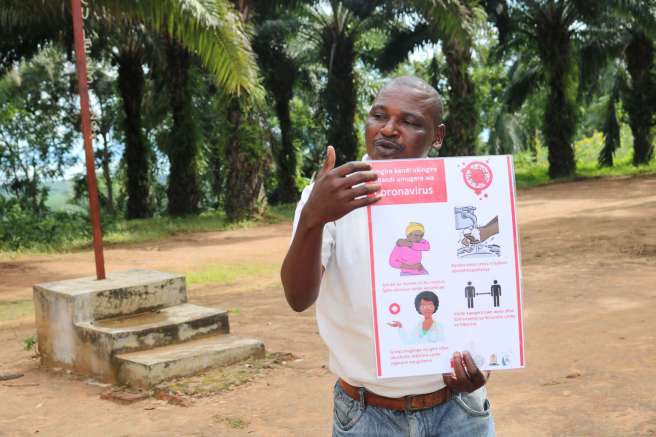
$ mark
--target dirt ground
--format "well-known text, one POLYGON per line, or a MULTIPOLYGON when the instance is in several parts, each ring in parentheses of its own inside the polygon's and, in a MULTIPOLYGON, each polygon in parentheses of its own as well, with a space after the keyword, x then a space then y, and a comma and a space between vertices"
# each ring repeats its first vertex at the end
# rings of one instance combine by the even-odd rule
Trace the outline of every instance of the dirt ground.
MULTIPOLYGON (((656 219, 656 176, 566 183, 520 191, 518 201, 524 283, 526 369, 493 373, 488 387, 499 436, 656 436, 656 219)), ((323 436, 331 434, 331 390, 335 379, 325 368, 327 352, 317 333, 313 310, 297 315, 286 306, 275 268, 255 276, 221 285, 191 285, 189 301, 231 309, 231 326, 233 333, 261 338, 270 352, 291 352, 296 358, 260 371, 257 377, 243 385, 202 398, 192 398, 189 408, 151 399, 122 406, 99 398, 105 388, 64 373, 40 369, 33 353, 23 349, 23 340, 35 332, 30 314, 0 322, 0 372, 14 370, 26 373, 23 378, 0 383, 0 435, 5 436, 202 436, 206 435, 323 436)), ((185 235, 153 243, 107 249, 105 253, 109 272, 131 268, 150 268, 187 273, 222 264, 279 263, 287 247, 291 225, 283 224, 226 232, 185 235)), ((91 252, 51 256, 27 257, 0 261, 0 305, 31 299, 31 286, 36 283, 94 274, 91 252)))

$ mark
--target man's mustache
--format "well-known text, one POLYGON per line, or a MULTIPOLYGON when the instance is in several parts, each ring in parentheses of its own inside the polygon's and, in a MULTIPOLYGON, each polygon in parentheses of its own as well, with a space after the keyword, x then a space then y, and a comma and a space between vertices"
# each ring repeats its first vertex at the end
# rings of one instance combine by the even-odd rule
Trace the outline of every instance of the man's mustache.
POLYGON ((394 148, 398 150, 403 150, 404 146, 391 140, 385 139, 376 139, 373 143, 375 147, 381 146, 382 147, 394 148))

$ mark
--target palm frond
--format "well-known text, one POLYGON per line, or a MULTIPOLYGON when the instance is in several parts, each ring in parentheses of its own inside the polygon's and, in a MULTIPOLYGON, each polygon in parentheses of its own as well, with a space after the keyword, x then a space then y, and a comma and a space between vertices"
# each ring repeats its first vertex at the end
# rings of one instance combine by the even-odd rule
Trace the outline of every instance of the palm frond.
POLYGON ((378 57, 376 64, 384 73, 392 70, 399 64, 405 60, 414 49, 428 42, 436 42, 435 34, 427 23, 420 23, 411 29, 394 29, 389 36, 387 43, 378 57))
POLYGON ((122 16, 127 19, 141 20, 155 30, 169 34, 177 40, 188 50, 198 55, 207 69, 228 92, 236 94, 243 93, 258 97, 263 93, 257 77, 257 65, 248 38, 247 30, 241 21, 238 12, 225 0, 143 0, 136 2, 129 0, 98 0, 94 5, 105 7, 115 16, 122 16))
POLYGON ((476 26, 485 21, 486 15, 484 10, 478 2, 454 0, 415 0, 411 2, 434 27, 440 39, 448 39, 461 46, 470 47, 472 42, 476 26))
POLYGON ((514 73, 511 77, 511 81, 506 91, 504 100, 510 113, 519 109, 531 93, 538 88, 544 77, 544 72, 542 68, 538 66, 533 66, 526 68, 519 68, 513 69, 514 73))
POLYGON ((579 96, 589 98, 599 86, 599 80, 601 71, 613 60, 620 58, 629 41, 629 34, 626 32, 619 32, 615 29, 595 32, 586 38, 586 43, 580 48, 579 55, 579 69, 580 79, 579 96))
POLYGON ((612 166, 615 151, 620 147, 620 126, 617 115, 616 105, 620 97, 620 90, 625 80, 623 73, 619 71, 616 76, 613 88, 608 100, 605 117, 604 125, 602 130, 604 135, 604 145, 600 151, 598 159, 599 165, 607 167, 612 166))

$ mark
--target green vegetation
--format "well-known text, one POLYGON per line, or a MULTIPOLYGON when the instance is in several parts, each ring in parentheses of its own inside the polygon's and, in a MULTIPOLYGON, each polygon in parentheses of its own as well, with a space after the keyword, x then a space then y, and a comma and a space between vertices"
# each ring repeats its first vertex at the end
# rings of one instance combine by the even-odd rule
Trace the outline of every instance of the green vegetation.
MULTIPOLYGON (((109 245, 151 241, 184 232, 203 232, 283 220, 270 205, 293 203, 321 165, 327 144, 335 145, 339 163, 360 158, 364 151, 363 125, 374 96, 388 77, 416 75, 434 86, 442 96, 447 134, 439 156, 502 154, 515 155, 518 187, 527 187, 559 180, 654 173, 654 138, 656 122, 656 10, 653 2, 554 0, 517 1, 503 0, 294 0, 153 0, 133 1, 97 0, 89 8, 85 28, 89 43, 87 58, 96 167, 105 240, 109 245)), ((89 246, 91 238, 86 213, 88 195, 83 173, 75 66, 71 54, 71 10, 68 1, 4 0, 0 21, 0 252, 73 250, 89 246)), ((207 272, 205 281, 230 281, 219 272, 207 272)))
POLYGON ((250 263, 236 264, 225 264, 213 266, 199 271, 193 271, 186 274, 187 281, 189 285, 198 284, 224 284, 233 283, 243 279, 263 276, 272 274, 279 271, 280 267, 279 263, 270 263, 259 261, 250 263))
POLYGON ((32 335, 27 337, 23 340, 24 349, 29 351, 33 349, 37 342, 37 340, 36 335, 32 335))
MULTIPOLYGON (((163 238, 183 233, 216 231, 250 227, 265 224, 276 223, 293 218, 294 205, 284 204, 270 207, 261 215, 253 219, 234 222, 227 220, 223 212, 207 212, 196 216, 178 217, 161 216, 149 219, 130 220, 110 219, 103 223, 104 230, 103 240, 106 245, 139 243, 159 240, 163 238)), ((20 215, 13 220, 11 214, 0 218, 0 252, 53 252, 68 251, 90 247, 91 239, 88 219, 85 215, 59 212, 40 221, 30 220, 30 215, 20 215)), ((208 278, 215 277, 210 272, 208 278)))
MULTIPOLYGON (((647 165, 637 166, 633 165, 632 137, 626 126, 621 135, 621 145, 615 153, 614 165, 610 167, 600 166, 597 159, 599 152, 604 148, 604 138, 602 134, 595 131, 590 135, 579 140, 575 143, 574 147, 577 158, 576 172, 574 176, 556 179, 556 181, 568 181, 604 177, 632 176, 648 174, 656 174, 656 160, 647 165)), ((518 189, 546 184, 553 181, 548 174, 548 163, 545 149, 540 147, 537 156, 533 156, 529 151, 514 154, 516 181, 518 189)))

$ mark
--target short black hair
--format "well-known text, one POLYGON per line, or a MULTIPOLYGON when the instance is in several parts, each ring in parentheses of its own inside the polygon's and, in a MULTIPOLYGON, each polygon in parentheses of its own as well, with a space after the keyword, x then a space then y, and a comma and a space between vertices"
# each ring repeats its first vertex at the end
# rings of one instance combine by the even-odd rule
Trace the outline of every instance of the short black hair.
POLYGON ((415 307, 418 313, 421 314, 420 310, 420 306, 421 300, 425 300, 430 301, 434 304, 435 309, 433 313, 435 313, 439 306, 439 300, 436 294, 431 291, 422 291, 416 296, 415 301, 415 307))
POLYGON ((378 94, 387 88, 393 86, 401 86, 413 89, 424 95, 423 99, 431 105, 435 124, 438 125, 442 122, 443 110, 443 105, 441 97, 435 88, 420 78, 413 76, 399 76, 388 81, 381 89, 378 94))

